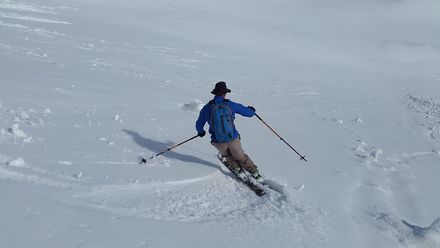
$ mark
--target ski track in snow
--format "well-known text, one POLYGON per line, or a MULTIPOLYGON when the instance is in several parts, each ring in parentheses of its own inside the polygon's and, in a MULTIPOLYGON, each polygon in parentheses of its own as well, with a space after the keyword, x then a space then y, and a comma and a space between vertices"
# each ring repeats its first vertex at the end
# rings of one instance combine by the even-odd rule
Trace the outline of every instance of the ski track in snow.
MULTIPOLYGON (((291 233, 305 232, 311 236, 321 237, 327 230, 325 215, 321 209, 293 202, 293 193, 296 189, 281 185, 274 180, 267 180, 276 190, 270 190, 268 194, 262 197, 257 196, 240 182, 233 178, 218 172, 202 177, 171 181, 132 182, 108 185, 94 182, 90 174, 80 172, 63 174, 61 169, 49 171, 30 163, 25 159, 0 154, 0 178, 35 185, 47 186, 62 189, 67 189, 76 202, 66 201, 64 205, 81 206, 86 209, 96 210, 114 215, 163 221, 194 222, 200 223, 209 222, 218 222, 235 223, 239 220, 244 225, 252 224, 257 226, 263 223, 265 233, 269 229, 283 236, 287 245, 291 233), (286 225, 282 232, 277 229, 280 224, 286 225), (289 223, 291 219, 295 219, 295 223, 289 223), (309 227, 312 222, 313 228, 309 227)), ((52 109, 45 107, 40 110, 21 108, 11 109, 0 108, 1 113, 8 118, 5 123, 12 128, 2 130, 1 136, 5 142, 11 141, 26 143, 26 139, 32 135, 34 128, 45 128, 51 121, 52 109)), ((83 161, 60 160, 52 162, 62 166, 74 167, 83 164, 98 164, 110 166, 127 166, 129 162, 119 161, 83 161)), ((170 160, 161 157, 147 166, 151 168, 170 166, 170 160)), ((200 103, 190 104, 187 110, 194 111, 200 103)), ((108 138, 99 136, 95 138, 100 142, 108 142, 108 138)), ((234 225, 238 232, 247 229, 242 225, 234 225)), ((37 137, 33 142, 42 143, 37 137)), ((120 118, 110 118, 110 122, 120 118)), ((265 238, 261 238, 261 242, 265 242, 265 238)))
MULTIPOLYGON (((399 209, 412 209, 412 211, 419 209, 418 203, 413 200, 417 198, 410 181, 420 180, 416 166, 421 159, 430 158, 438 160, 440 153, 438 150, 434 149, 430 151, 419 151, 408 154, 403 152, 399 155, 394 154, 390 156, 381 149, 370 145, 366 142, 362 140, 357 140, 355 145, 352 149, 357 158, 368 168, 364 173, 363 180, 353 187, 350 205, 352 210, 356 212, 354 215, 360 216, 365 215, 370 221, 368 224, 395 238, 403 247, 414 248, 428 248, 439 247, 440 243, 440 237, 439 218, 435 219, 429 227, 422 227, 408 223, 405 219, 394 214, 399 209), (391 204, 397 197, 404 206, 396 206, 391 204), (363 199, 369 199, 367 203, 363 199)), ((429 98, 417 97, 409 95, 406 100, 408 109, 413 110, 428 120, 432 123, 440 123, 440 104, 435 98, 429 98)), ((434 133, 437 129, 431 126, 430 131, 434 133)), ((435 135, 430 132, 430 137, 435 139, 435 135)), ((429 188, 424 188, 423 190, 434 190, 429 188)), ((422 127, 427 125, 419 122, 422 127)), ((418 213, 413 213, 416 217, 418 213)))
POLYGON ((28 15, 24 15, 16 13, 10 13, 0 12, 0 17, 2 17, 8 19, 14 19, 26 21, 35 22, 49 23, 60 24, 72 24, 68 22, 55 19, 51 19, 41 18, 33 16, 28 15))
MULTIPOLYGON (((296 189, 289 189, 273 180, 268 179, 269 184, 273 186, 275 190, 270 190, 268 194, 262 197, 257 196, 240 182, 235 179, 218 172, 202 177, 172 181, 134 182, 108 185, 94 183, 89 186, 93 179, 88 176, 84 177, 82 172, 64 174, 59 170, 50 171, 29 163, 26 159, 8 156, 0 153, 0 178, 25 183, 66 189, 79 201, 75 203, 65 202, 66 205, 72 204, 77 206, 81 202, 84 208, 93 209, 115 215, 164 221, 193 222, 206 222, 221 221, 234 223, 238 220, 249 224, 255 222, 256 225, 263 223, 276 229, 277 223, 293 218, 299 222, 295 225, 289 224, 289 228, 284 230, 287 241, 289 232, 308 229, 302 225, 309 225, 311 217, 316 223, 316 227, 320 231, 308 230, 315 235, 319 235, 325 227, 324 215, 319 208, 303 207, 293 201, 292 191, 296 189)), ((32 133, 34 128, 45 128, 51 121, 52 109, 45 107, 40 110, 21 108, 9 109, 1 107, 0 112, 7 118, 5 123, 12 128, 2 130, 0 134, 4 142, 12 141, 25 143, 32 133)), ((60 160, 52 162, 62 166, 74 167, 83 164, 100 164, 110 166, 127 166, 129 162, 119 161, 83 161, 60 160)), ((161 156, 146 167, 170 167, 170 161, 161 156)), ((195 104, 188 104, 188 110, 193 111, 199 108, 200 103, 196 100, 195 104)), ((98 136, 97 141, 102 142, 108 142, 108 138, 98 136)), ((42 143, 37 137, 33 142, 42 143)), ((112 118, 109 122, 118 119, 112 118)))
MULTIPOLYGON (((375 229, 380 230, 386 235, 394 238, 402 247, 415 248, 432 248, 440 246, 440 232, 438 215, 433 218, 431 226, 423 227, 408 223, 405 216, 397 216, 395 212, 410 212, 412 218, 417 218, 420 207, 417 201, 417 193, 411 184, 423 179, 424 174, 417 166, 425 164, 421 160, 428 159, 439 161, 440 151, 436 148, 427 151, 401 152, 401 154, 388 154, 382 149, 370 144, 358 138, 352 148, 353 153, 359 162, 365 166, 361 171, 361 180, 352 187, 347 206, 349 212, 353 212, 353 216, 364 216, 364 218, 353 218, 360 225, 368 225, 375 229), (400 206, 391 204, 397 200, 404 205, 400 206)), ((431 97, 423 97, 408 95, 404 100, 405 107, 423 117, 425 121, 417 119, 416 124, 425 130, 427 136, 433 140, 437 140, 440 124, 440 101, 431 97)), ((333 117, 337 112, 325 115, 313 113, 327 122, 337 124, 336 128, 341 128, 357 138, 362 137, 353 128, 349 128, 343 120, 333 117)), ((361 128, 366 127, 361 118, 357 117, 351 122, 361 128)), ((431 188, 418 185, 419 189, 426 191, 438 191, 431 188)), ((416 135, 420 136, 424 133, 412 131, 416 135)), ((401 118, 402 123, 409 118, 401 118)), ((427 164, 426 166, 434 166, 427 164)))
POLYGON ((65 6, 56 8, 32 4, 6 2, 0 2, 0 26, 11 30, 16 35, 18 40, 24 40, 33 45, 20 46, 15 43, 0 43, 0 54, 8 55, 13 57, 47 62, 62 67, 69 65, 84 65, 93 70, 116 72, 130 78, 143 79, 152 79, 168 82, 161 77, 153 74, 153 70, 144 65, 139 65, 135 62, 125 58, 133 55, 151 58, 156 63, 151 66, 155 68, 158 63, 163 65, 196 69, 200 59, 205 58, 206 54, 196 51, 149 45, 137 47, 128 43, 120 44, 112 44, 104 40, 98 40, 66 34, 56 28, 51 29, 46 24, 53 24, 64 25, 73 23, 66 20, 59 19, 58 11, 62 10, 79 11, 76 9, 65 6), (109 51, 123 55, 116 59, 105 56, 109 51))
MULTIPOLYGON (((147 183, 104 184, 91 186, 79 176, 64 176, 30 164, 20 158, 14 159, 6 155, 0 154, 0 179, 4 179, 31 184, 54 187, 60 189, 69 189, 68 194, 72 196, 63 199, 76 199, 76 202, 59 200, 63 205, 99 211, 118 216, 126 216, 154 220, 176 222, 222 222, 229 223, 241 233, 246 230, 246 226, 254 225, 253 231, 259 231, 258 225, 265 232, 271 231, 282 236, 278 241, 288 246, 291 233, 300 233, 322 239, 327 231, 326 214, 320 209, 298 203, 293 201, 292 193, 293 189, 287 189, 277 184, 275 180, 270 180, 272 185, 278 186, 278 191, 269 191, 267 195, 261 197, 257 196, 240 182, 217 171, 206 176, 174 181, 154 181, 147 183), (283 229, 279 230, 279 225, 283 225, 283 229)), ((261 237, 260 243, 267 242, 266 238, 261 237)), ((72 164, 61 161, 62 166, 72 164)), ((241 235, 230 238, 241 239, 241 235)))
MULTIPOLYGON (((364 216, 365 220, 355 219, 359 224, 368 225, 383 232, 393 238, 404 247, 413 248, 432 248, 440 246, 440 230, 437 218, 430 227, 423 228, 408 225, 405 217, 394 214, 400 210, 412 209, 413 212, 419 209, 418 203, 413 200, 417 198, 410 182, 417 179, 404 172, 404 167, 413 166, 412 164, 417 158, 427 156, 431 157, 434 156, 438 157, 438 154, 423 152, 408 156, 402 155, 402 159, 398 159, 394 158, 379 162, 382 166, 373 165, 365 175, 365 179, 353 187, 351 196, 350 209, 354 212, 354 216, 364 216), (401 205, 393 205, 392 203, 395 198, 400 198, 401 205), (423 229, 423 234, 419 231, 423 229)), ((367 165, 372 166, 367 157, 367 165)), ((413 213, 416 217, 418 213, 413 213)), ((423 190, 430 190, 429 188, 423 190)))
POLYGON ((9 1, 3 1, 1 2, 0 3, 0 9, 14 10, 19 11, 23 11, 39 13, 52 14, 57 14, 54 11, 55 8, 51 7, 48 7, 34 4, 20 3, 12 3, 9 1))
MULTIPOLYGON (((70 22, 58 19, 53 17, 58 15, 55 8, 40 5, 24 3, 13 3, 9 1, 2 1, 0 4, 0 19, 13 21, 14 20, 23 21, 33 23, 41 23, 64 24, 71 24, 70 22)), ((26 28, 26 26, 19 24, 13 24, 5 23, 0 20, 0 25, 5 26, 19 28, 26 28)))
POLYGON ((29 164, 22 157, 14 158, 0 153, 0 178, 10 180, 26 183, 49 186, 66 189, 79 184, 80 181, 76 180, 73 176, 71 177, 60 174, 55 173, 34 165, 29 164))
POLYGON ((207 176, 177 181, 142 183, 119 185, 102 185, 82 194, 77 197, 91 206, 124 216, 133 216, 150 219, 171 221, 194 222, 217 221, 224 219, 250 218, 251 217, 264 221, 288 213, 293 207, 293 203, 282 194, 272 191, 266 196, 260 198, 236 180, 218 172, 207 176))
MULTIPOLYGON (((215 172, 207 176, 176 181, 156 181, 148 183, 140 183, 116 185, 101 185, 85 192, 79 192, 75 197, 88 208, 94 209, 120 216, 128 216, 162 221, 207 223, 214 222, 230 223, 230 227, 237 230, 231 232, 239 234, 230 239, 240 239, 244 236, 251 235, 254 240, 269 245, 267 238, 254 236, 253 232, 273 232, 278 238, 278 244, 282 247, 288 247, 293 243, 290 239, 292 233, 301 233, 310 237, 314 237, 319 241, 324 239, 325 234, 329 231, 325 212, 318 208, 301 204, 293 201, 292 190, 285 189, 282 193, 275 191, 269 191, 264 197, 258 197, 240 182, 219 172, 215 172), (248 229, 249 225, 253 225, 252 232, 248 229), (282 225, 282 230, 278 227, 282 225)), ((302 243, 302 240, 298 240, 298 245, 302 243)))

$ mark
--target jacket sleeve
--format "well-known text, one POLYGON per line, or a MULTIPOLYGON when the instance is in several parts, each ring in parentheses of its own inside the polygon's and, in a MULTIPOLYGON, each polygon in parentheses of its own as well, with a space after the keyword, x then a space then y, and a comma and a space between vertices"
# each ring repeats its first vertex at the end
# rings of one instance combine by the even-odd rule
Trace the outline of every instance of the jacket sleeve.
POLYGON ((233 112, 241 115, 247 117, 251 117, 255 115, 255 111, 250 108, 244 106, 244 105, 230 101, 230 106, 233 112))
POLYGON ((206 104, 202 109, 199 114, 199 116, 196 122, 196 125, 195 125, 197 133, 200 133, 204 131, 204 127, 209 118, 209 114, 208 109, 206 104))

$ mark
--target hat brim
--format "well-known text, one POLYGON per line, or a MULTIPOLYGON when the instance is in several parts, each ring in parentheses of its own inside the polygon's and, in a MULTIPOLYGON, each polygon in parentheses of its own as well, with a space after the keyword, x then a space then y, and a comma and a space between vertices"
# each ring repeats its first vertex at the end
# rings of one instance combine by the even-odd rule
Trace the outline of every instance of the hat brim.
POLYGON ((215 90, 211 91, 212 94, 217 95, 222 95, 227 93, 231 93, 231 90, 229 89, 222 90, 218 90, 214 89, 215 90))

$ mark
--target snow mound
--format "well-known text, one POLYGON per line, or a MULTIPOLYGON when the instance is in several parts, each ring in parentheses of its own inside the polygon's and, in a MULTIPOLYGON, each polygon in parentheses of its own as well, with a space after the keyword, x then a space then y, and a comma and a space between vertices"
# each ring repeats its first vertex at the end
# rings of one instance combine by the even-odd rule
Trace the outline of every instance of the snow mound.
POLYGON ((195 100, 189 103, 187 103, 181 104, 181 108, 184 110, 197 113, 203 108, 204 104, 203 102, 197 99, 195 99, 195 100))
POLYGON ((370 165, 379 164, 380 160, 380 156, 383 154, 383 150, 379 148, 368 145, 366 142, 359 140, 359 144, 354 148, 354 150, 357 156, 365 161, 367 165, 370 165))
POLYGON ((15 124, 10 128, 9 127, 8 132, 14 136, 14 137, 21 138, 27 138, 27 136, 23 131, 19 129, 19 124, 15 124))
POLYGON ((352 121, 353 123, 358 124, 363 124, 363 120, 361 118, 357 117, 358 118, 354 118, 352 121))
POLYGON ((401 247, 414 248, 436 248, 440 247, 440 218, 435 219, 430 226, 426 227, 419 226, 412 224, 405 220, 391 214, 387 213, 380 212, 373 214, 376 220, 375 226, 385 234, 396 239, 401 245, 401 247))
POLYGON ((48 115, 52 113, 52 110, 50 108, 46 108, 43 110, 43 114, 46 115, 48 115))
POLYGON ((17 167, 25 167, 25 162, 23 158, 19 157, 17 158, 12 160, 6 163, 8 166, 17 167))
POLYGON ((69 166, 75 164, 71 161, 63 160, 62 161, 58 161, 58 164, 63 165, 68 165, 69 166))
POLYGON ((435 248, 440 247, 440 218, 438 218, 428 227, 422 227, 411 224, 404 220, 402 220, 402 223, 411 229, 412 238, 408 240, 408 247, 415 248, 435 248))
POLYGON ((119 114, 116 114, 113 118, 114 121, 122 123, 122 119, 119 114))

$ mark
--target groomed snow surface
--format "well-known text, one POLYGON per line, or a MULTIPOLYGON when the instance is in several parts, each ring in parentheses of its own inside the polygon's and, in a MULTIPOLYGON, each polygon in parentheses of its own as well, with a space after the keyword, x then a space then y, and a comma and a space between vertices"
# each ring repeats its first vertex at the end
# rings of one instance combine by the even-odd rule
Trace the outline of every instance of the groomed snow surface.
POLYGON ((313 1, 282 0, 274 2, 258 0, 249 1, 155 0, 150 1, 0 0, 0 247, 254 247, 366 247, 440 248, 440 32, 440 2, 435 0, 313 1), (212 97, 210 93, 216 81, 226 81, 232 92, 228 97, 237 102, 254 106, 261 117, 308 159, 306 164, 256 118, 237 117, 236 122, 245 150, 257 165, 271 187, 266 196, 259 197, 233 177, 220 163, 208 137, 198 138, 141 165, 137 162, 140 156, 149 157, 195 135, 194 125, 199 111, 212 97))

